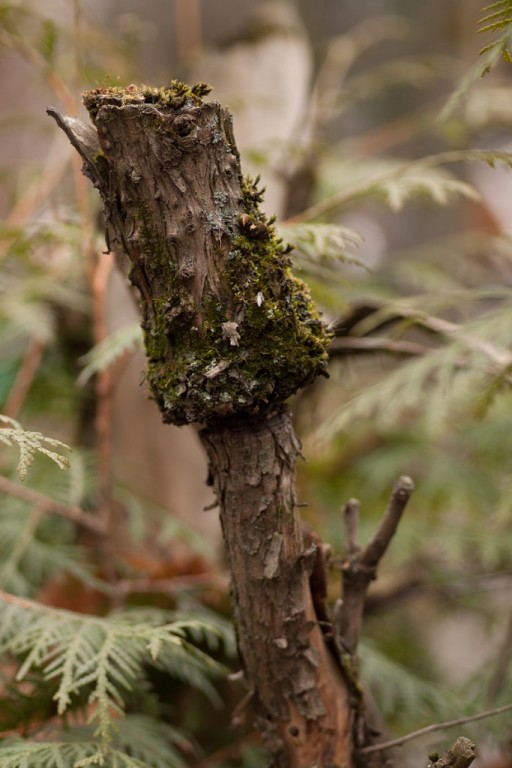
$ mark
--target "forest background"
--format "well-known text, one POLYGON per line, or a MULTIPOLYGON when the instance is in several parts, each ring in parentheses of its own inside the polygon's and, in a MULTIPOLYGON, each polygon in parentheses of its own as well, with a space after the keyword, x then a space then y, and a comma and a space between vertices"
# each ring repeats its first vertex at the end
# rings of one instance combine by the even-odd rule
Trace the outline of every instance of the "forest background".
MULTIPOLYGON (((277 214, 281 235, 295 245, 294 268, 308 283, 336 335, 331 347, 331 377, 297 396, 291 404, 307 461, 298 467, 303 518, 331 545, 331 603, 336 599, 343 546, 340 507, 353 496, 362 502, 361 538, 366 541, 398 475, 410 475, 417 485, 413 501, 368 601, 362 653, 364 678, 394 734, 511 703, 511 433, 510 384, 511 260, 509 202, 511 198, 509 65, 496 61, 482 80, 479 50, 489 39, 479 35, 480 2, 251 2, 72 2, 0 2, 1 175, 0 413, 71 447, 73 453, 4 423, 3 438, 22 447, 21 466, 16 450, 1 448, 0 583, 4 628, 0 722, 9 766, 21 765, 22 750, 62 737, 60 715, 68 713, 69 743, 82 745, 65 760, 93 759, 107 743, 146 765, 265 765, 248 711, 235 709, 245 692, 239 680, 228 681, 218 663, 238 671, 229 625, 229 594, 216 511, 206 482, 207 466, 193 428, 164 427, 145 390, 137 307, 104 244, 99 206, 66 142, 45 114, 49 104, 71 114, 81 114, 80 94, 85 88, 141 82, 159 86, 176 77, 213 84, 213 97, 231 108, 244 169, 263 178, 266 211, 277 214), (67 623, 65 608, 89 616, 115 616, 112 626, 103 625, 93 653, 129 631, 155 643, 163 618, 174 621, 184 658, 168 653, 144 679, 146 685, 128 700, 119 680, 117 706, 128 713, 129 728, 114 737, 110 732, 115 695, 98 715, 99 676, 63 687, 70 642, 80 623, 67 623), (60 622, 60 656, 50 649, 56 620, 60 622), (45 638, 35 656, 34 614, 45 638)), ((481 761, 510 760, 512 729, 506 715, 463 728, 479 744, 481 761)), ((447 743, 442 732, 406 747, 414 758, 447 743)), ((132 671, 137 682, 143 659, 138 655, 132 671)))

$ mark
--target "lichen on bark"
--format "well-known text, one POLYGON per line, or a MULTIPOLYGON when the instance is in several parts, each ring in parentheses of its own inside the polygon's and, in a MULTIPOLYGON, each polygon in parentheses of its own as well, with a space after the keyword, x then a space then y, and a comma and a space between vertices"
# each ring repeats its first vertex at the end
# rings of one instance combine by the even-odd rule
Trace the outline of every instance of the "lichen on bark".
POLYGON ((175 423, 206 422, 237 413, 260 414, 273 403, 281 402, 326 370, 329 336, 304 284, 291 275, 289 254, 260 207, 261 193, 255 183, 243 178, 229 113, 217 103, 203 100, 207 86, 188 87, 176 81, 162 89, 139 87, 96 89, 85 93, 84 101, 98 134, 99 150, 91 159, 89 171, 102 194, 111 248, 127 254, 132 262, 131 281, 140 289, 150 389, 166 421, 175 423))

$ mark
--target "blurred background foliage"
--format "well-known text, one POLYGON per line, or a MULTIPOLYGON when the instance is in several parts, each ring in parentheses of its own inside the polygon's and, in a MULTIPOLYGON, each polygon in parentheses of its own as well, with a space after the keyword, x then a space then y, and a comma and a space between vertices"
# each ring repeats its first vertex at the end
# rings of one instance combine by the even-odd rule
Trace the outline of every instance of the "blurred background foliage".
MULTIPOLYGON (((343 552, 341 506, 352 496, 362 501, 362 541, 376 526, 397 475, 409 474, 417 484, 413 500, 368 601, 362 672, 394 734, 512 701, 512 614, 510 609, 512 533, 512 290, 510 111, 511 69, 499 58, 508 45, 509 26, 477 34, 483 7, 477 0, 409 4, 400 0, 263 2, 176 0, 172 3, 108 0, 53 0, 44 4, 20 0, 0 3, 0 138, 0 261, 0 413, 72 446, 70 470, 63 472, 43 455, 36 458, 20 491, 17 451, 1 447, 0 590, 62 609, 109 617, 112 611, 138 606, 218 617, 227 646, 228 589, 215 511, 201 511, 212 501, 203 487, 207 472, 192 430, 160 429, 144 390, 135 304, 105 247, 97 198, 80 173, 79 163, 43 111, 50 103, 68 114, 81 114, 80 93, 84 88, 141 81, 157 85, 178 77, 212 82, 215 97, 232 108, 244 167, 262 176, 281 236, 294 245, 295 271, 307 281, 332 328, 331 377, 295 397, 292 406, 307 461, 299 466, 299 490, 305 517, 331 546, 330 599, 339 597, 339 569, 343 552), (499 44, 478 55, 491 39, 499 44)), ((180 679, 172 662, 145 675, 143 704, 133 696, 123 704, 130 718, 153 716, 152 723, 132 720, 141 733, 170 723, 179 730, 153 735, 158 748, 138 755, 129 738, 111 764, 128 765, 126 754, 144 765, 264 766, 247 713, 232 710, 245 693, 239 682, 217 682, 223 705, 215 711, 180 679)), ((24 706, 20 722, 0 721, 5 736, 41 737, 55 731, 54 688, 33 668, 32 698, 12 682, 12 656, 23 652, 6 639, 0 707, 24 706)), ((505 716, 464 728, 479 743, 481 764, 510 759, 512 729, 505 716)), ((445 742, 438 735, 408 748, 409 758, 445 742)), ((238 669, 232 651, 213 651, 220 661, 238 669)), ((65 766, 92 753, 62 752, 65 766)), ((85 706, 75 690, 72 713, 85 706)), ((12 768, 24 764, 15 749, 12 768)))

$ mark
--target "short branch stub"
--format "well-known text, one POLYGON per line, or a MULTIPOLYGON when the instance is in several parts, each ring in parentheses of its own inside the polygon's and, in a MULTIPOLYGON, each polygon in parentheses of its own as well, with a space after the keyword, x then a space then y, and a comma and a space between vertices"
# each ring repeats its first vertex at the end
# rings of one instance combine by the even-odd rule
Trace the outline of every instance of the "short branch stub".
POLYGON ((84 101, 97 132, 98 144, 94 152, 90 129, 78 120, 52 114, 84 159, 84 169, 102 194, 109 243, 116 252, 127 254, 132 264, 130 278, 141 294, 149 384, 165 420, 174 423, 205 422, 240 413, 263 414, 270 404, 282 402, 326 369, 329 337, 303 283, 291 276, 289 255, 260 207, 261 193, 253 182, 243 179, 232 130, 231 114, 217 103, 205 101, 206 85, 190 87, 174 80, 169 87, 159 89, 132 85, 125 88, 101 88, 85 92, 84 101))

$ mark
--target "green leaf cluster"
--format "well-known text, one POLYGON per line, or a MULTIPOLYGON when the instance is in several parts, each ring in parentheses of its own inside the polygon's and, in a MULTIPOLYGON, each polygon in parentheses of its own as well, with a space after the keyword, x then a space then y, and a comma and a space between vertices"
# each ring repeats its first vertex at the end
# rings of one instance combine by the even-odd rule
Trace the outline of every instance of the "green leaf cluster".
MULTIPOLYGON (((200 690, 214 702, 219 698, 209 678, 223 672, 222 666, 195 644, 200 643, 212 652, 222 645, 232 652, 233 642, 229 625, 215 617, 211 620, 200 618, 197 611, 193 617, 157 609, 128 610, 103 617, 88 616, 48 607, 2 593, 0 597, 0 655, 8 654, 19 661, 15 679, 19 687, 35 673, 53 687, 52 697, 56 714, 64 718, 70 726, 58 729, 57 734, 49 733, 34 741, 7 739, 0 743, 0 760, 2 765, 17 766, 32 765, 31 760, 46 766, 124 765, 173 766, 182 763, 175 745, 183 740, 176 730, 145 714, 126 713, 131 701, 145 691, 151 702, 151 693, 148 687, 148 670, 153 668, 200 690), (85 721, 85 727, 77 728, 79 720, 85 721)), ((17 691, 11 688, 12 706, 16 706, 17 691)), ((8 704, 4 696, 3 707, 8 704)))

